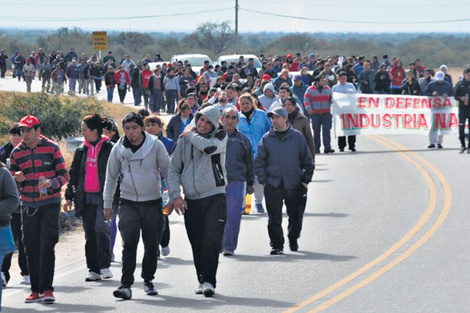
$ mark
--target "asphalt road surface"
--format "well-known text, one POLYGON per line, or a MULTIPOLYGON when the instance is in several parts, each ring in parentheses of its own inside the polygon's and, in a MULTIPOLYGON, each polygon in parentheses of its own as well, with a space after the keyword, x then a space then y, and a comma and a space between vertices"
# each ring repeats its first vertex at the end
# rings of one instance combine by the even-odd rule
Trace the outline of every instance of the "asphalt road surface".
MULTIPOLYGON (((12 263, 11 281, 3 293, 3 312, 221 312, 344 312, 348 313, 379 312, 468 312, 470 303, 470 251, 469 246, 470 230, 469 187, 470 154, 458 154, 459 141, 456 136, 445 136, 442 150, 427 150, 428 136, 358 136, 357 151, 317 156, 316 172, 310 185, 299 252, 290 252, 286 245, 284 256, 271 256, 267 231, 267 215, 258 213, 243 216, 239 244, 235 257, 220 257, 217 292, 213 298, 205 298, 193 292, 197 282, 189 243, 184 228, 183 218, 174 213, 170 218, 171 236, 170 255, 159 260, 155 283, 160 294, 156 296, 145 296, 140 275, 140 264, 143 249, 139 246, 139 256, 132 300, 124 301, 114 298, 111 293, 119 286, 120 262, 112 263, 113 279, 99 282, 85 282, 87 271, 84 255, 84 237, 82 232, 70 234, 62 237, 56 249, 55 304, 25 304, 24 299, 29 293, 28 286, 19 285, 20 277, 15 257, 12 263)), ((120 260, 120 240, 115 249, 116 259, 120 260)))

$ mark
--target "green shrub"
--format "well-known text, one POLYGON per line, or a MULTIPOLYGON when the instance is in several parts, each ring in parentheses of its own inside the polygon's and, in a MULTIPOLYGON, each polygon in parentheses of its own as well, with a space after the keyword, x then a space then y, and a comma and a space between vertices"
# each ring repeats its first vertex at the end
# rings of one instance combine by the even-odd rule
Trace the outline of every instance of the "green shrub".
POLYGON ((0 106, 1 110, 0 121, 0 134, 7 134, 8 128, 12 123, 20 120, 23 116, 30 115, 36 116, 41 122, 41 130, 44 135, 51 138, 61 139, 71 135, 75 135, 79 132, 81 119, 90 113, 102 111, 102 106, 99 100, 91 97, 83 98, 63 96, 55 96, 42 93, 32 93, 28 94, 7 92, 2 92, 0 95, 0 106))

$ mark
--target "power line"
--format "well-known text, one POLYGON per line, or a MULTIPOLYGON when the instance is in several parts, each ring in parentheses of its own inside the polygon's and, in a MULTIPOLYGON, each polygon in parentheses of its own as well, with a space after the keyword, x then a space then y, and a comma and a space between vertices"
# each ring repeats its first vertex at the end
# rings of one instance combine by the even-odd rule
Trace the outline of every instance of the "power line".
MULTIPOLYGON (((322 7, 339 8, 337 7, 346 8, 357 8, 362 6, 369 8, 396 8, 398 4, 371 4, 363 5, 353 4, 355 5, 347 4, 339 4, 335 2, 330 4, 320 3, 314 3, 310 2, 306 3, 301 3, 289 2, 288 5, 290 6, 294 5, 295 6, 309 6, 322 7)), ((470 6, 470 2, 465 3, 441 4, 423 4, 419 5, 415 4, 400 4, 399 7, 402 8, 413 8, 411 7, 422 8, 425 6, 426 8, 433 7, 439 7, 470 6)), ((277 4, 282 5, 286 5, 286 1, 270 1, 256 0, 256 3, 277 4)), ((247 1, 247 3, 253 3, 248 1, 247 1)))
MULTIPOLYGON (((108 7, 111 5, 108 3, 97 3, 94 1, 92 1, 88 4, 80 2, 80 4, 66 3, 61 2, 54 4, 48 4, 54 7, 78 7, 89 6, 98 7, 102 6, 104 7, 108 7)), ((154 6, 180 4, 186 5, 187 4, 194 4, 194 1, 186 1, 164 2, 160 2, 151 1, 147 2, 139 2, 139 5, 154 6)), ((26 6, 30 7, 39 6, 44 6, 44 4, 36 2, 28 3, 21 2, 13 4, 16 6, 26 6)), ((227 2, 232 0, 198 0, 198 3, 219 3, 223 1, 227 2)), ((115 0, 112 5, 118 5, 115 0)), ((128 4, 127 0, 122 4, 128 4)))
POLYGON ((240 6, 240 10, 259 14, 272 16, 286 18, 302 20, 322 22, 337 23, 365 24, 398 24, 396 23, 403 24, 428 24, 445 23, 462 22, 466 22, 470 21, 470 18, 462 19, 437 20, 405 22, 401 21, 397 22, 396 20, 394 21, 352 21, 341 19, 335 20, 331 19, 311 18, 278 14, 270 12, 262 11, 255 10, 242 8, 240 6))
POLYGON ((178 13, 155 15, 139 16, 115 17, 117 16, 99 17, 77 18, 78 17, 70 18, 53 18, 31 17, 18 17, 4 16, 0 16, 0 19, 12 21, 16 21, 55 22, 75 22, 94 21, 117 20, 129 20, 144 19, 164 17, 184 16, 223 11, 227 10, 231 10, 234 8, 230 7, 229 8, 225 8, 206 10, 184 13, 178 13))

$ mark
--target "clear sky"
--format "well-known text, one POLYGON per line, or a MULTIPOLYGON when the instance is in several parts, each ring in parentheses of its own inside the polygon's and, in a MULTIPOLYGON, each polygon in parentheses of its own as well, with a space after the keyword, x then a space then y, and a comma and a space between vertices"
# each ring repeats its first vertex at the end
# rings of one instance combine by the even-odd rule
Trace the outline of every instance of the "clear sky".
MULTIPOLYGON (((426 32, 443 32, 470 33, 470 0, 395 0, 391 1, 349 0, 239 0, 239 32, 283 31, 288 32, 426 32)), ((85 30, 162 31, 178 31, 193 32, 201 23, 230 21, 233 29, 235 28, 235 0, 113 0, 109 1, 95 0, 49 0, 45 1, 31 0, 13 1, 1 0, 0 9, 0 27, 41 28, 79 27, 85 30)))

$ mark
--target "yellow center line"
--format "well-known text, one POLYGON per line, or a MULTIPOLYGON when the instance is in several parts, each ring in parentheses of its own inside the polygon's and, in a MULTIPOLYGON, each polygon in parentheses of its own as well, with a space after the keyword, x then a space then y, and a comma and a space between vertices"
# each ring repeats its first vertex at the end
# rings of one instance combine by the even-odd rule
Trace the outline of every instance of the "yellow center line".
MULTIPOLYGON (((383 267, 370 275, 370 276, 331 299, 312 310, 308 313, 313 313, 320 312, 353 293, 372 282, 378 278, 410 256, 420 247, 429 240, 442 225, 450 211, 452 203, 452 195, 450 187, 446 179, 433 165, 423 158, 413 152, 407 152, 411 155, 427 166, 438 178, 441 183, 444 190, 444 206, 438 218, 429 230, 402 254, 394 259, 383 267)), ((401 149, 406 150, 408 149, 406 147, 384 137, 379 138, 391 144, 394 144, 401 149)))
MULTIPOLYGON (((422 174, 427 184, 429 191, 429 198, 427 208, 425 212, 415 226, 403 237, 395 244, 382 254, 372 261, 336 283, 314 295, 310 298, 305 300, 284 312, 285 313, 295 312, 315 302, 347 284, 388 258, 413 238, 420 229, 424 226, 431 216, 436 207, 437 197, 436 187, 429 173, 418 163, 405 153, 400 151, 390 144, 384 144, 384 138, 380 137, 380 140, 373 137, 368 136, 368 138, 388 147, 392 150, 398 152, 399 155, 414 165, 422 174)), ((409 150, 401 146, 401 150, 409 150)), ((410 154, 412 152, 406 152, 410 154)))

